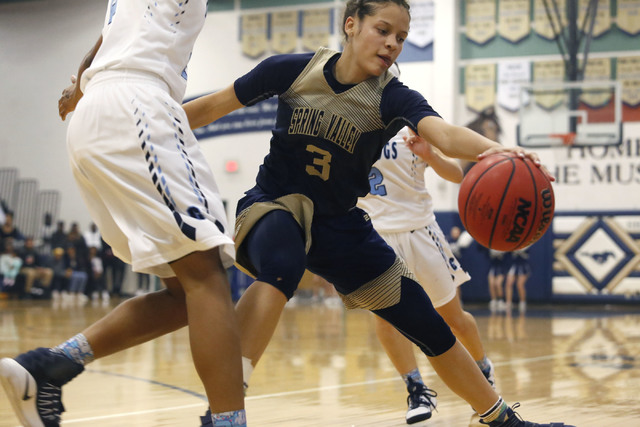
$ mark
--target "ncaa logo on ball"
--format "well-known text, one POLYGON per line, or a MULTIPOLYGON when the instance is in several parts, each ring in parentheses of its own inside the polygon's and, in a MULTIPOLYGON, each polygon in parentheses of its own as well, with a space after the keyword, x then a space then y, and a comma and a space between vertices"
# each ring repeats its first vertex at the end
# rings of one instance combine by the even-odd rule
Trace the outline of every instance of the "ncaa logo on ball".
POLYGON ((528 224, 531 210, 530 210, 532 203, 531 201, 520 198, 518 202, 517 210, 513 220, 512 227, 509 231, 507 241, 512 242, 518 242, 520 241, 525 230, 526 225, 528 224))

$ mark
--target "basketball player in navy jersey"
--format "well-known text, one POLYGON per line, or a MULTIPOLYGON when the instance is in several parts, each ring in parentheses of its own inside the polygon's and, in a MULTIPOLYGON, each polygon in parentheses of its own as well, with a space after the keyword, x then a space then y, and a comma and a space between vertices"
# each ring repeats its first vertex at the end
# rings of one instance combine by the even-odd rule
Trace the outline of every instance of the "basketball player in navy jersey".
MULTIPOLYGON (((520 419, 495 392, 465 348, 458 341, 404 263, 375 231, 367 214, 355 206, 358 198, 369 193, 369 172, 386 142, 406 124, 448 156, 473 160, 496 152, 515 151, 524 156, 522 149, 508 149, 465 128, 449 125, 440 117, 420 94, 401 84, 388 70, 400 54, 410 23, 409 4, 403 0, 351 0, 346 3, 343 25, 346 40, 342 54, 322 47, 313 54, 296 54, 273 56, 223 90, 189 102, 184 106, 192 128, 203 126, 235 110, 277 95, 279 102, 270 150, 259 170, 256 185, 238 202, 236 226, 237 263, 257 279, 243 295, 236 306, 240 321, 245 381, 269 342, 287 299, 291 297, 306 267, 334 285, 347 307, 368 309, 398 328, 424 352, 437 373, 451 389, 470 404, 489 426, 535 426, 520 419)), ((412 151, 419 156, 427 148, 418 140, 410 140, 412 151)), ((530 152, 529 157, 539 165, 538 157, 530 152)))
MULTIPOLYGON (((495 382, 493 365, 486 356, 475 319, 471 314, 463 310, 457 291, 459 286, 471 278, 458 261, 437 222, 432 197, 425 184, 425 171, 428 166, 441 177, 450 181, 460 183, 463 177, 462 168, 456 160, 444 156, 433 146, 425 158, 417 157, 403 141, 410 137, 408 128, 404 128, 387 143, 380 158, 374 165, 369 176, 371 193, 359 200, 358 205, 370 215, 375 229, 404 261, 427 293, 433 305, 474 359, 493 387, 495 382)), ((430 418, 435 407, 437 393, 426 386, 419 371, 412 343, 388 322, 376 315, 376 333, 388 356, 406 384, 408 392, 406 422, 410 424, 430 418)))
POLYGON ((18 417, 25 426, 58 426, 63 408, 61 400, 62 386, 84 370, 84 366, 94 360, 147 341, 188 325, 192 357, 213 411, 212 425, 246 426, 239 334, 225 268, 233 264, 235 252, 225 219, 226 215, 213 176, 193 134, 186 124, 187 119, 181 105, 186 86, 186 67, 195 41, 203 26, 207 12, 207 0, 147 2, 135 0, 109 0, 102 33, 98 41, 84 59, 71 86, 64 90, 59 103, 59 112, 62 119, 75 110, 68 129, 67 141, 72 171, 91 215, 102 235, 118 257, 130 263, 135 271, 157 275, 165 281, 166 289, 127 300, 102 319, 55 348, 40 348, 0 362, 0 377, 18 417))

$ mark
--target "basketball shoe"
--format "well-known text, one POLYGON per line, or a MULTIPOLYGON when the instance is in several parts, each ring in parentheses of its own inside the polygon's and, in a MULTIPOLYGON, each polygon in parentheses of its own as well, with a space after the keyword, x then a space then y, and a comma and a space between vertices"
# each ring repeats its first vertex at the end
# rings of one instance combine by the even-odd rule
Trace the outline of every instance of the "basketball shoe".
POLYGON ((407 388, 409 394, 407 398, 408 409, 406 415, 406 423, 410 424, 429 419, 432 414, 432 410, 435 409, 437 403, 436 392, 428 388, 423 384, 414 381, 409 377, 407 388))
POLYGON ((61 415, 64 409, 61 399, 62 392, 61 387, 84 370, 84 366, 73 361, 64 355, 47 348, 39 348, 22 354, 13 359, 6 358, 0 359, 0 379, 17 416, 23 425, 30 427, 59 427, 61 415))
POLYGON ((517 403, 513 405, 513 407, 507 409, 507 417, 504 421, 500 422, 495 421, 491 422, 487 422, 480 420, 481 424, 487 425, 490 427, 576 427, 574 426, 565 424, 561 422, 555 422, 542 424, 526 421, 524 421, 513 409, 520 407, 519 403, 517 403))

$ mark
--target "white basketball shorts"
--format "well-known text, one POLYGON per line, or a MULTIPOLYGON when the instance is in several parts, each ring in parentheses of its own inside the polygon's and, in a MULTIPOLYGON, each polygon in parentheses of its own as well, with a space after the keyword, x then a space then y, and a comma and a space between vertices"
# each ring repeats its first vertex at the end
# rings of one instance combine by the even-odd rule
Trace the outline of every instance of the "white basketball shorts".
POLYGON ((411 231, 395 233, 379 233, 385 240, 406 263, 408 267, 415 275, 436 308, 444 305, 453 299, 456 295, 457 287, 471 278, 462 268, 459 262, 453 254, 449 244, 437 223, 434 222, 426 227, 411 231))
POLYGON ((231 266, 235 257, 234 245, 226 221, 226 215, 213 175, 200 150, 196 139, 189 127, 186 115, 180 105, 170 97, 166 83, 152 75, 133 71, 106 71, 97 74, 88 84, 69 125, 67 139, 71 168, 89 212, 106 242, 110 244, 118 257, 132 265, 133 270, 170 278, 175 275, 168 264, 193 252, 219 247, 223 265, 227 267, 231 266))

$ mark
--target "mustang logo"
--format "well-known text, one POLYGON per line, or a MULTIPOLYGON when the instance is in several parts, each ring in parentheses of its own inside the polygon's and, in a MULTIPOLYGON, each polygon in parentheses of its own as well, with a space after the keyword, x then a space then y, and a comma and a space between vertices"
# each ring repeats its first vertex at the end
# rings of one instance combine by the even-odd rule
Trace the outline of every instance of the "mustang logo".
POLYGON ((581 255, 585 255, 593 259, 596 263, 600 264, 604 264, 610 257, 615 258, 615 254, 613 252, 609 251, 605 251, 605 252, 594 253, 582 252, 581 255))

